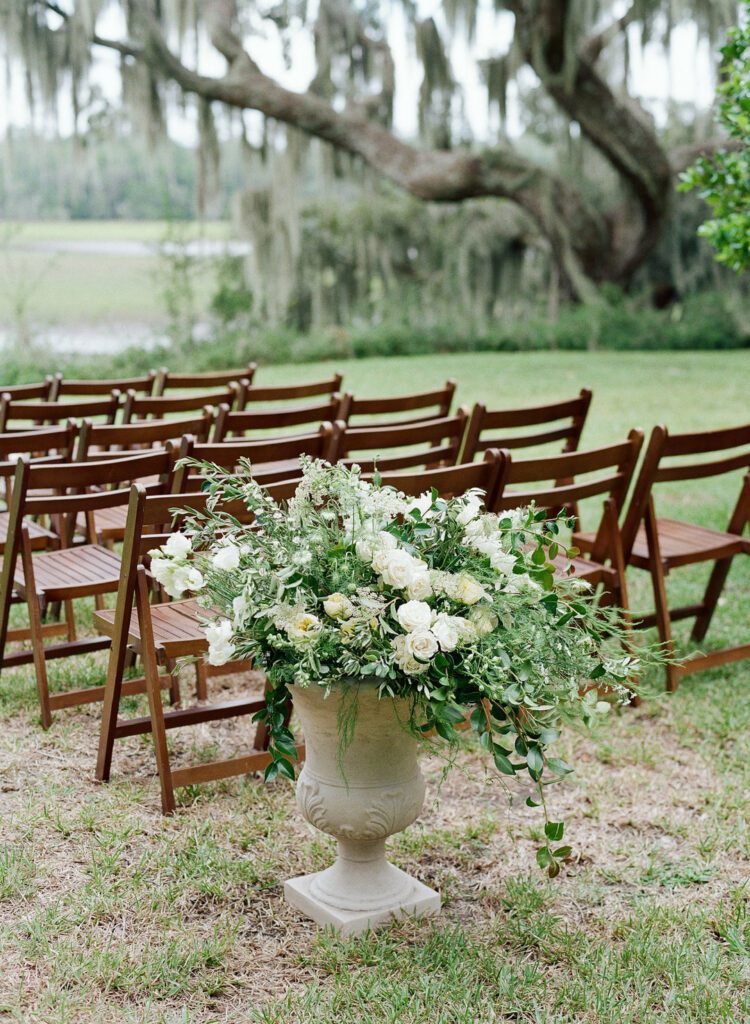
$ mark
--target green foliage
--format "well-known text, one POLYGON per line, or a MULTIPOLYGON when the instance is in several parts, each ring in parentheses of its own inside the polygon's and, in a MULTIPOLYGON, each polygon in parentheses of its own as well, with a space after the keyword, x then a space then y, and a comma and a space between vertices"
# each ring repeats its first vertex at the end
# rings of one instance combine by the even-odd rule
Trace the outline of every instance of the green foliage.
POLYGON ((719 118, 735 147, 702 159, 682 175, 682 189, 698 188, 712 210, 713 218, 700 227, 700 233, 716 248, 716 259, 738 272, 746 270, 750 264, 750 0, 744 0, 745 20, 743 25, 730 31, 727 44, 722 49, 722 80, 718 88, 721 98, 719 118))

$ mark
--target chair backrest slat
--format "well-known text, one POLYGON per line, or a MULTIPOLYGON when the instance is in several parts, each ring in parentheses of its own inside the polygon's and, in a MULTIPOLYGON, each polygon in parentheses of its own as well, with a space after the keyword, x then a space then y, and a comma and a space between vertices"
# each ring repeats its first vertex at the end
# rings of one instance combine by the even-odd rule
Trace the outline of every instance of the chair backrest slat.
POLYGON ((196 440, 203 441, 207 439, 213 420, 213 408, 205 407, 200 416, 167 420, 151 420, 118 425, 94 424, 85 420, 81 427, 76 453, 78 459, 110 457, 115 453, 125 454, 154 445, 162 446, 171 441, 177 443, 187 434, 195 436, 196 440))
POLYGON ((423 392, 374 398, 358 398, 350 391, 343 396, 339 418, 357 427, 373 427, 400 424, 409 424, 431 419, 445 418, 449 415, 456 388, 456 381, 448 380, 442 388, 423 392), (361 416, 388 416, 387 420, 374 421, 366 423, 356 420, 361 416), (402 419, 398 413, 421 411, 421 415, 409 417, 402 419))
POLYGON ((232 383, 246 382, 248 386, 251 384, 258 364, 250 361, 246 366, 221 370, 187 373, 174 373, 166 368, 162 368, 159 372, 155 395, 164 395, 167 390, 184 390, 197 389, 202 390, 225 387, 232 383))
MULTIPOLYGON (((504 461, 504 454, 490 448, 485 454, 482 461, 425 470, 415 473, 396 473, 390 472, 378 473, 382 485, 390 485, 408 495, 417 496, 434 489, 443 497, 448 498, 462 495, 472 489, 479 489, 485 492, 485 503, 488 510, 495 507, 501 472, 504 461)), ((365 474, 370 477, 374 474, 365 474)))
POLYGON ((80 396, 108 396, 115 390, 123 394, 130 390, 148 395, 152 393, 156 380, 156 370, 151 370, 145 375, 125 378, 97 380, 81 379, 66 379, 62 374, 56 373, 49 398, 56 400, 63 396, 71 395, 80 396))
POLYGON ((81 420, 94 417, 103 417, 106 422, 112 423, 116 416, 120 401, 120 391, 114 390, 106 398, 87 398, 72 402, 64 401, 50 401, 38 402, 17 401, 3 394, 0 400, 0 430, 7 432, 11 423, 18 422, 47 425, 72 420, 81 420))
POLYGON ((321 380, 294 385, 251 386, 246 392, 246 404, 289 402, 304 398, 338 394, 343 379, 341 374, 336 374, 332 377, 321 380))
MULTIPOLYGON (((238 467, 241 459, 247 459, 253 467, 253 477, 263 484, 297 477, 301 471, 298 459, 302 455, 323 459, 328 458, 333 432, 333 424, 325 423, 314 433, 254 440, 233 440, 217 443, 204 444, 189 436, 183 438, 177 461, 190 458, 220 466, 223 470, 232 471, 238 467)), ((180 467, 175 478, 175 490, 190 489, 200 481, 193 467, 180 467)))
POLYGON ((30 464, 38 464, 44 462, 64 462, 71 461, 76 434, 75 424, 68 422, 65 426, 45 428, 31 431, 22 431, 0 434, 0 477, 7 478, 15 476, 17 460, 19 455, 26 455, 30 464))
POLYGON ((261 411, 232 411, 228 408, 220 408, 211 440, 217 443, 232 438, 251 435, 261 432, 295 426, 316 426, 324 422, 333 422, 337 417, 340 403, 338 396, 334 396, 331 400, 321 403, 291 407, 283 407, 261 411))
POLYGON ((441 464, 452 465, 456 463, 464 435, 466 420, 465 412, 460 411, 455 416, 403 425, 391 425, 375 427, 351 427, 343 422, 337 422, 331 448, 331 461, 337 461, 349 465, 356 463, 364 471, 400 469, 419 466, 435 468, 441 464))
POLYGON ((45 401, 50 399, 53 383, 53 378, 49 376, 43 381, 34 383, 7 385, 0 385, 0 394, 8 394, 14 400, 21 401, 40 400, 45 401))
POLYGON ((223 389, 211 391, 196 391, 190 394, 140 397, 133 392, 127 392, 123 414, 123 423, 129 424, 135 421, 154 419, 161 419, 171 414, 183 414, 199 412, 206 407, 218 408, 223 405, 233 408, 239 399, 240 389, 237 385, 232 384, 223 389))
POLYGON ((469 461, 489 446, 507 449, 526 447, 564 440, 563 450, 568 452, 577 450, 592 398, 592 392, 584 388, 575 399, 531 407, 510 409, 488 410, 483 403, 477 403, 473 408, 467 429, 467 436, 462 455, 463 461, 469 461), (550 430, 518 434, 512 432, 527 427, 542 425, 550 424, 550 430), (501 435, 485 436, 485 432, 503 430, 501 435), (563 426, 551 427, 561 420, 568 421, 563 426))

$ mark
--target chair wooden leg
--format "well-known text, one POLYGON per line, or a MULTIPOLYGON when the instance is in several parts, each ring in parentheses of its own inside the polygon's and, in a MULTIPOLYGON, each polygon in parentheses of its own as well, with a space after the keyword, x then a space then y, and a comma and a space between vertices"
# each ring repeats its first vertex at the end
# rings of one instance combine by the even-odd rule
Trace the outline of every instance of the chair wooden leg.
POLYGON ((671 692, 676 691, 679 681, 679 674, 674 664, 675 654, 666 590, 664 571, 660 550, 655 514, 651 503, 645 521, 649 552, 650 571, 654 596, 657 628, 664 654, 668 661, 666 668, 666 689, 671 692))
POLYGON ((27 533, 24 529, 21 551, 25 587, 30 627, 30 636, 32 647, 38 697, 39 700, 42 726, 45 730, 49 728, 52 722, 49 695, 49 689, 44 644, 44 638, 40 600, 36 590, 32 555, 27 533))
POLYGON ((700 642, 705 638, 732 564, 733 558, 728 558, 716 562, 710 576, 703 598, 703 609, 697 616, 691 634, 691 639, 696 642, 700 642))
POLYGON ((162 809, 164 814, 172 814, 176 808, 167 743, 166 731, 159 679, 159 668, 155 649, 152 625, 148 607, 149 599, 148 581, 144 571, 139 568, 136 586, 136 600, 141 640, 142 657, 151 719, 151 728, 160 783, 162 809))
POLYGON ((199 701, 206 701, 208 697, 207 675, 206 664, 201 658, 196 664, 196 696, 199 701))
POLYGON ((65 619, 67 626, 67 637, 68 641, 72 642, 76 640, 77 636, 75 617, 74 605, 72 600, 67 600, 64 602, 65 614, 65 619))
POLYGON ((171 682, 169 689, 169 699, 170 705, 176 705, 180 703, 181 698, 179 674, 176 663, 174 659, 167 659, 165 665, 166 669, 170 676, 171 682))

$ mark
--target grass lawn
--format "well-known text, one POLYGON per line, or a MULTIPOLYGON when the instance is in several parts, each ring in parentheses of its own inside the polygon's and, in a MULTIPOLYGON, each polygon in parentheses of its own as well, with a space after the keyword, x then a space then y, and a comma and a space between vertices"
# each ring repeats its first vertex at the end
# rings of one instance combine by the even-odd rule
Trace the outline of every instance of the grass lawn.
MULTIPOLYGON (((32 672, 4 671, 0 690, 0 1020, 48 1023, 118 1022, 303 1024, 746 1024, 750 1019, 750 666, 740 664, 686 679, 675 696, 666 697, 656 676, 641 707, 607 716, 592 735, 569 734, 559 753, 578 767, 571 781, 550 791, 551 810, 566 819, 574 857, 554 882, 541 875, 533 862, 540 818, 519 799, 511 805, 470 746, 441 787, 441 764, 428 760, 429 795, 420 822, 390 843, 392 860, 443 892, 444 911, 437 922, 408 922, 358 940, 343 941, 316 932, 282 901, 282 879, 325 866, 333 843, 307 827, 295 808, 291 783, 238 780, 181 792, 181 807, 172 819, 161 818, 149 740, 120 740, 110 786, 92 782, 98 727, 98 706, 58 713, 48 734, 39 730, 32 672)), ((346 384, 365 395, 422 388, 454 375, 461 383, 459 400, 522 404, 569 395, 588 384, 595 394, 585 445, 619 439, 629 427, 663 421, 678 430, 745 422, 750 352, 716 354, 443 356, 346 363, 346 384)), ((723 528, 737 492, 739 479, 666 489, 660 509, 723 528)), ((736 564, 709 637, 711 645, 737 641, 750 635, 749 567, 736 564)), ((170 734, 175 762, 243 747, 251 728, 222 723, 170 734)), ((53 680, 100 682, 105 662, 95 657, 52 663, 53 680)), ((677 571, 669 586, 675 600, 698 600, 707 572, 677 571)), ((262 368, 258 381, 302 380, 324 375, 331 365, 262 368)), ((646 574, 632 573, 633 605, 650 607, 646 574)), ((240 694, 244 680, 225 676, 212 684, 240 694)))
MULTIPOLYGON (((156 221, 62 221, 58 222, 30 222, 8 227, 0 249, 2 280, 0 287, 0 326, 15 324, 13 310, 32 282, 24 317, 38 330, 80 323, 89 326, 108 323, 158 327, 165 322, 165 307, 162 292, 165 267, 158 255, 158 245, 166 238, 167 224, 156 221), (153 247, 153 254, 116 251, 118 243, 143 243, 153 247), (83 251, 74 247, 82 243, 114 247, 112 251, 83 251)), ((180 240, 203 239, 222 242, 231 236, 227 222, 179 222, 173 229, 180 240)), ((201 261, 196 261, 193 279, 196 313, 204 313, 215 286, 215 272, 212 265, 206 274, 201 261)), ((141 336, 133 336, 132 342, 144 341, 142 329, 141 336)))

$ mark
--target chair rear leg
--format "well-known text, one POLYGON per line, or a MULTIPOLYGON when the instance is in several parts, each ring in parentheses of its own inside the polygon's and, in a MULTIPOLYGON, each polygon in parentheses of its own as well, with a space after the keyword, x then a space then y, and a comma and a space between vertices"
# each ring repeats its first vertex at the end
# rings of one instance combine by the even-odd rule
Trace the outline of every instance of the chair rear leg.
POLYGON ((24 529, 21 552, 29 621, 37 690, 40 708, 41 725, 45 730, 49 728, 52 722, 42 620, 42 613, 39 595, 36 590, 31 550, 27 533, 24 529))
POLYGON ((161 697, 158 660, 156 655, 150 611, 148 583, 144 570, 139 569, 136 586, 136 602, 138 613, 143 665, 150 712, 151 726, 160 785, 162 809, 164 814, 172 814, 176 808, 169 757, 163 707, 161 697))
POLYGON ((679 674, 674 664, 675 652, 667 598, 663 563, 661 557, 655 516, 651 505, 645 521, 649 551, 650 571, 654 596, 657 628, 664 654, 667 659, 666 672, 666 689, 672 693, 677 689, 679 682, 679 674))

